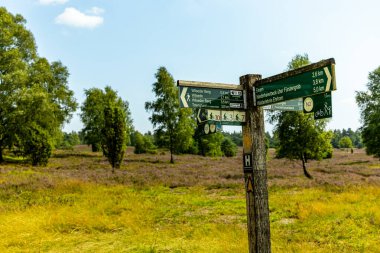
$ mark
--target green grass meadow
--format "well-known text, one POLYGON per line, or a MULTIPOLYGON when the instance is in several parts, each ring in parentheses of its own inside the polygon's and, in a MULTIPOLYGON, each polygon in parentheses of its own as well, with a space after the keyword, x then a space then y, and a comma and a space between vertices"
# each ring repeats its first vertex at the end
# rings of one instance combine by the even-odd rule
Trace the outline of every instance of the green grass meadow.
MULTIPOLYGON (((123 168, 115 174, 110 173, 105 158, 82 151, 83 156, 57 156, 53 158, 48 168, 35 168, 18 163, 0 164, 0 252, 189 252, 248 252, 245 193, 239 164, 232 171, 229 165, 239 162, 239 157, 234 160, 203 158, 197 161, 197 157, 187 156, 178 157, 177 165, 170 165, 165 154, 161 157, 141 157, 130 154, 123 168), (214 166, 205 166, 211 162, 220 166, 220 175, 215 175, 214 166), (192 163, 203 163, 204 165, 182 168, 192 163), (188 177, 187 184, 180 184, 183 177, 188 177), (171 175, 171 180, 159 175, 171 175)), ((320 173, 328 175, 324 180, 312 183, 302 177, 301 169, 290 164, 288 170, 295 174, 279 174, 268 164, 272 252, 380 252, 380 186, 369 179, 378 177, 379 162, 371 158, 357 155, 352 161, 370 161, 355 163, 370 171, 366 175, 351 182, 331 184, 329 176, 335 177, 337 172, 320 172, 320 166, 328 170, 328 165, 321 163, 312 164, 311 172, 317 177, 320 173)), ((348 173, 345 166, 340 173, 348 173)))

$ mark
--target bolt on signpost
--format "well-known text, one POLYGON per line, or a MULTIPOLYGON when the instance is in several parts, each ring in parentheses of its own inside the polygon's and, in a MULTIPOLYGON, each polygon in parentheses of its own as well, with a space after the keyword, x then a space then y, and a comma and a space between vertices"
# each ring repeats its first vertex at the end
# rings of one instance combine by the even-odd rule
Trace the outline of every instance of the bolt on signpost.
POLYGON ((240 85, 184 81, 178 81, 180 92, 180 106, 186 108, 198 108, 197 118, 198 124, 242 125, 243 139, 243 168, 246 194, 249 253, 264 253, 271 252, 268 196, 265 141, 264 120, 263 109, 293 111, 314 112, 314 119, 328 118, 332 116, 331 90, 336 90, 335 71, 335 62, 333 58, 267 78, 261 80, 261 75, 246 75, 240 77, 240 85))

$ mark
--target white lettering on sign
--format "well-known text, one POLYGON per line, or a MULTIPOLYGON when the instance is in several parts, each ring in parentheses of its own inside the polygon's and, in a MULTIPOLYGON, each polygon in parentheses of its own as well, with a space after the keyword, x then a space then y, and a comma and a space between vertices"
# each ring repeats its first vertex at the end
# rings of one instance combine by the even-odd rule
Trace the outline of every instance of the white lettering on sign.
POLYGON ((245 154, 244 157, 244 167, 252 167, 252 163, 251 154, 245 154))
POLYGON ((230 94, 236 96, 242 96, 242 91, 230 90, 230 94))

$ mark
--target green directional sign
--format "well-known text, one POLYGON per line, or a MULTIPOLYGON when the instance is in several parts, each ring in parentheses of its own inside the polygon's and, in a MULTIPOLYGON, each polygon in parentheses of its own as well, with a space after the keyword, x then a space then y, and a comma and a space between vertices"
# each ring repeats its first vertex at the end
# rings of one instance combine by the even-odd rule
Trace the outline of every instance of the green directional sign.
POLYGON ((193 86, 185 86, 187 85, 196 83, 197 82, 183 81, 178 81, 179 90, 180 98, 180 107, 187 108, 198 108, 221 109, 245 109, 244 96, 244 92, 236 85, 219 85, 223 88, 218 87, 218 85, 213 85, 210 84, 205 87, 204 83, 200 83, 204 85, 199 87, 193 86))
POLYGON ((313 112, 314 114, 314 119, 332 118, 332 97, 331 92, 327 92, 327 93, 320 94, 309 97, 305 97, 303 100, 304 108, 304 113, 309 113, 313 112))
POLYGON ((334 59, 329 59, 294 70, 260 80, 259 80, 255 89, 254 99, 257 106, 261 106, 273 104, 288 100, 310 96, 317 94, 324 93, 334 90, 336 90, 335 73, 335 63, 334 59))
POLYGON ((302 98, 298 98, 293 100, 288 100, 283 102, 267 105, 262 108, 265 110, 271 110, 290 111, 303 111, 303 100, 302 98))
POLYGON ((225 125, 233 125, 237 126, 242 125, 246 122, 246 115, 245 111, 241 110, 240 111, 234 110, 221 110, 209 109, 205 109, 201 108, 203 109, 198 109, 197 114, 197 120, 198 124, 202 124, 205 122, 218 122, 218 124, 225 125))

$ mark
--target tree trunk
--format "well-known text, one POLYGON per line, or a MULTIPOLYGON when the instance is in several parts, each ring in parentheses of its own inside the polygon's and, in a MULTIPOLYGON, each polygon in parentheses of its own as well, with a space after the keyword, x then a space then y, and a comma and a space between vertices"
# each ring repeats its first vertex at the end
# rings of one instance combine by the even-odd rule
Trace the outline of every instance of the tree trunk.
POLYGON ((313 177, 309 173, 306 168, 306 163, 307 159, 306 159, 304 154, 302 154, 301 157, 303 169, 304 174, 307 178, 312 179, 313 177))
POLYGON ((173 151, 173 140, 171 134, 169 138, 170 144, 170 157, 171 155, 170 162, 172 164, 174 164, 173 151))
POLYGON ((4 149, 0 149, 0 163, 3 163, 4 162, 3 153, 2 154, 3 150, 4 149))
POLYGON ((240 78, 240 83, 247 92, 247 97, 246 124, 242 126, 243 140, 243 152, 244 156, 251 156, 252 161, 244 164, 244 175, 246 195, 247 211, 247 222, 249 250, 250 253, 271 253, 270 229, 269 210, 266 163, 265 139, 264 118, 264 113, 262 107, 254 106, 253 95, 253 87, 256 81, 262 78, 258 75, 245 75, 240 78))

